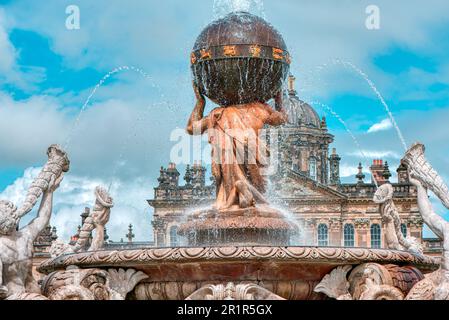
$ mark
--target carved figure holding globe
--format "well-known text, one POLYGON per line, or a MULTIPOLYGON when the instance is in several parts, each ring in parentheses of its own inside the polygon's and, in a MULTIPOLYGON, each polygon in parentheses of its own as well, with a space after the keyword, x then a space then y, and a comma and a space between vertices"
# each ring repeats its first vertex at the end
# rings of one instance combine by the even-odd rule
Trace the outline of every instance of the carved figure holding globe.
POLYGON ((194 84, 197 102, 187 125, 188 134, 202 134, 207 131, 209 136, 209 142, 212 147, 212 172, 216 182, 217 190, 216 209, 221 210, 236 208, 247 208, 253 206, 257 203, 262 204, 267 203, 263 195, 266 187, 266 182, 260 170, 265 164, 264 157, 270 152, 258 135, 265 125, 277 126, 286 123, 287 117, 281 106, 281 91, 276 97, 278 110, 273 110, 268 104, 256 102, 232 106, 215 108, 209 115, 204 117, 205 99, 194 84))
POLYGON ((278 126, 286 123, 288 117, 282 106, 283 86, 289 71, 290 57, 281 35, 263 19, 245 12, 236 12, 214 22, 205 28, 196 41, 191 57, 191 64, 196 104, 187 123, 187 132, 191 135, 201 135, 207 133, 212 152, 212 171, 216 185, 216 200, 212 209, 195 212, 189 221, 181 226, 179 233, 187 236, 190 244, 235 243, 274 243, 268 236, 268 229, 278 234, 279 244, 286 244, 292 227, 285 220, 280 212, 270 206, 264 196, 266 189, 266 180, 262 170, 268 166, 269 149, 261 135, 263 128, 270 126, 278 126), (205 116, 206 97, 219 106, 205 116), (276 106, 272 107, 267 102, 273 98, 276 106))
POLYGON ((269 156, 269 151, 263 140, 259 138, 261 131, 266 125, 277 126, 284 124, 288 118, 282 107, 282 84, 286 77, 289 67, 289 58, 284 41, 279 33, 262 19, 247 13, 240 12, 231 14, 207 27, 199 37, 192 54, 192 69, 194 77, 194 87, 197 103, 188 121, 187 132, 192 135, 199 135, 207 132, 212 149, 212 171, 217 187, 216 209, 221 211, 231 209, 252 207, 256 204, 266 204, 264 197, 266 182, 260 170, 266 165, 265 157, 269 156), (220 106, 204 117, 205 95, 220 106), (276 105, 275 110, 266 103, 271 98, 275 99, 276 105))

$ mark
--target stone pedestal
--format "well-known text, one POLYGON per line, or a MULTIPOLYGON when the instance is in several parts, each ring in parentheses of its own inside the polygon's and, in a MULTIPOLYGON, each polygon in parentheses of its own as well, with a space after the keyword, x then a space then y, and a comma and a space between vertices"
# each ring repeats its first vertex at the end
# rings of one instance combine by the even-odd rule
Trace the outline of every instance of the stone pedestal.
POLYGON ((178 233, 186 238, 189 246, 233 245, 270 245, 285 246, 289 244, 290 237, 296 231, 295 226, 284 218, 281 212, 267 206, 255 207, 222 211, 218 211, 213 209, 200 211, 196 212, 189 217, 187 222, 181 225, 178 233))

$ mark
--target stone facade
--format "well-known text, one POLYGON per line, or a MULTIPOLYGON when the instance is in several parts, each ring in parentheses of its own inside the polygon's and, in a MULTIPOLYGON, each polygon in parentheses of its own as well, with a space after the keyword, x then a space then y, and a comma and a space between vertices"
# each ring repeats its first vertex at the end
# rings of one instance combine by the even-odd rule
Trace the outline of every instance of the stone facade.
POLYGON ((44 261, 50 258, 50 248, 54 241, 57 240, 57 231, 55 227, 52 228, 49 224, 39 235, 33 244, 34 248, 32 263, 32 272, 35 279, 40 283, 43 279, 44 275, 43 275, 37 271, 38 266, 44 261))

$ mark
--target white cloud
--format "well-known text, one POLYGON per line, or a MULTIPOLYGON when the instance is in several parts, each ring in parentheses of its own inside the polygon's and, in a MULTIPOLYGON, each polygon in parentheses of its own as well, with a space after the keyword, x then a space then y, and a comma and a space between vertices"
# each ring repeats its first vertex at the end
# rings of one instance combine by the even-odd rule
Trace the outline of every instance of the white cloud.
POLYGON ((0 58, 1 56, 0 63, 0 73, 4 74, 12 72, 15 67, 17 52, 12 44, 9 39, 8 33, 4 26, 5 20, 3 11, 0 8, 0 58))
POLYGON ((9 31, 11 23, 11 18, 6 16, 5 12, 0 6, 0 85, 5 84, 13 84, 22 90, 29 91, 35 89, 34 84, 39 82, 44 78, 45 71, 41 68, 30 66, 22 66, 18 64, 19 52, 14 46, 9 37, 9 31))
POLYGON ((34 96, 27 100, 17 101, 5 94, 0 92, 0 155, 1 153, 0 165, 5 166, 29 166, 41 162, 42 157, 45 157, 45 150, 50 144, 61 142, 61 137, 69 124, 64 112, 61 111, 56 100, 52 98, 43 96, 34 96))
POLYGON ((350 165, 345 163, 341 163, 343 164, 340 164, 340 175, 342 178, 353 177, 357 174, 358 170, 357 165, 350 165))
MULTIPOLYGON (((152 104, 144 99, 115 100, 111 99, 89 105, 80 118, 77 126, 71 131, 75 121, 72 109, 68 108, 63 109, 58 99, 46 96, 34 96, 28 100, 18 101, 5 94, 0 92, 0 160, 0 166, 7 168, 27 167, 42 163, 46 161, 45 150, 50 144, 57 143, 65 145, 69 132, 73 132, 67 148, 72 164, 72 173, 83 176, 96 177, 109 177, 116 173, 121 179, 157 174, 157 169, 169 161, 171 143, 169 139, 172 130, 178 126, 183 126, 184 119, 181 113, 169 109, 166 105, 152 104), (118 168, 123 161, 127 162, 127 166, 118 168)), ((118 90, 124 87, 114 87, 107 90, 118 90)))
POLYGON ((380 131, 385 131, 391 129, 393 126, 390 119, 385 119, 380 122, 373 125, 368 129, 367 133, 372 133, 380 131))
MULTIPOLYGON (((305 72, 334 58, 349 60, 378 77, 382 77, 369 62, 369 55, 387 50, 392 42, 398 42, 409 48, 423 50, 442 51, 440 44, 433 41, 432 34, 434 26, 444 22, 449 5, 446 0, 433 1, 431 6, 424 3, 410 6, 405 11, 401 2, 377 1, 381 9, 381 29, 377 31, 367 30, 365 26, 366 13, 365 8, 372 2, 363 1, 343 6, 331 0, 317 2, 290 0, 284 0, 281 5, 276 1, 244 0, 218 0, 205 4, 204 0, 191 0, 184 7, 175 1, 158 2, 145 0, 135 0, 132 5, 125 8, 121 0, 110 0, 107 7, 99 3, 83 0, 77 2, 81 11, 81 30, 67 31, 64 25, 65 7, 67 3, 63 1, 49 0, 44 2, 34 3, 27 1, 15 1, 7 7, 15 19, 17 27, 34 31, 50 38, 53 50, 64 57, 66 63, 72 67, 83 67, 92 65, 108 69, 124 63, 131 63, 140 65, 147 69, 154 69, 161 62, 168 63, 172 67, 179 64, 184 70, 188 70, 188 56, 196 37, 204 26, 211 21, 213 12, 228 11, 231 7, 255 9, 256 13, 266 14, 266 19, 279 29, 284 36, 294 59, 293 70, 301 80, 302 87, 310 81, 315 82, 320 75, 316 72, 306 79, 305 72), (123 47, 128 48, 124 56, 123 47), (127 19, 125 24, 120 22, 127 19)), ((338 81, 332 82, 332 86, 323 88, 323 84, 309 88, 315 92, 321 89, 325 92, 339 90, 347 81, 353 84, 349 78, 342 82, 341 73, 338 81)), ((391 87, 386 83, 385 89, 391 87)))
POLYGON ((371 150, 361 150, 353 152, 348 152, 347 155, 349 156, 358 157, 363 159, 363 155, 364 156, 369 159, 383 159, 388 158, 397 159, 401 159, 401 156, 395 151, 391 151, 371 150))

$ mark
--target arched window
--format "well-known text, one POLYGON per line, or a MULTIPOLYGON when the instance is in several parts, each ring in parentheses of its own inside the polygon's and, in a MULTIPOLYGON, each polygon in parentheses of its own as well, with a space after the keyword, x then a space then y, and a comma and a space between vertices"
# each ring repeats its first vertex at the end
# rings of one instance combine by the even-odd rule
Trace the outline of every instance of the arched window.
POLYGON ((355 245, 354 226, 351 224, 345 224, 344 229, 344 246, 347 247, 354 247, 355 245))
POLYGON ((406 236, 407 238, 407 228, 406 224, 401 224, 401 231, 405 239, 406 236))
POLYGON ((311 179, 316 180, 317 180, 317 160, 313 157, 309 159, 309 175, 311 179))
POLYGON ((178 227, 176 226, 171 226, 170 229, 170 246, 173 247, 177 247, 178 245, 178 236, 177 231, 178 233, 178 227))
POLYGON ((318 246, 328 246, 328 229, 327 225, 323 224, 320 224, 318 227, 318 246))
POLYGON ((370 229, 371 237, 371 247, 374 248, 381 248, 381 228, 379 224, 373 224, 370 229))

